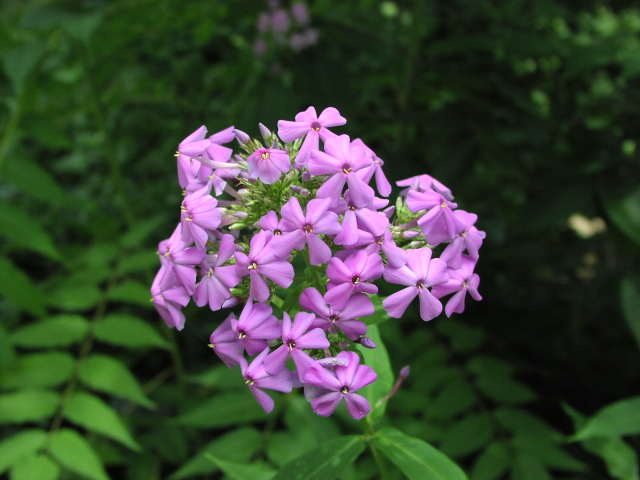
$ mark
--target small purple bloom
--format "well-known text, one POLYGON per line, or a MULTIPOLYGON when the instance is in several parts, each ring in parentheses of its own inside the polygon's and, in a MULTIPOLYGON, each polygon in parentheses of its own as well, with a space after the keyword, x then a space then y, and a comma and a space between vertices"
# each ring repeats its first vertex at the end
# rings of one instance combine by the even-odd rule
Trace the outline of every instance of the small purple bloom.
POLYGON ((180 330, 184 329, 185 319, 182 309, 189 303, 189 295, 182 285, 178 284, 175 274, 165 266, 161 266, 152 284, 151 289, 152 301, 156 309, 167 326, 180 330))
MULTIPOLYGON (((270 211, 261 217, 256 224, 264 230, 271 232, 275 236, 281 236, 284 230, 283 220, 279 220, 277 215, 274 211, 270 211)), ((286 257, 288 255, 279 255, 282 257, 286 257)))
POLYGON ((292 15, 296 22, 301 25, 305 25, 309 23, 310 15, 306 4, 302 2, 297 2, 291 5, 291 11, 292 15))
POLYGON ((268 305, 260 303, 255 304, 250 300, 248 300, 238 319, 232 318, 230 320, 231 327, 237 339, 242 345, 249 355, 253 355, 259 352, 267 346, 267 340, 272 340, 280 337, 281 333, 281 326, 276 317, 272 315, 272 308, 268 305))
POLYGON ((452 201, 454 198, 450 189, 432 176, 425 174, 420 175, 401 180, 396 182, 397 185, 403 187, 409 187, 402 191, 400 195, 405 195, 411 190, 416 190, 422 192, 432 190, 443 195, 447 200, 452 201))
POLYGON ((418 224, 422 229, 429 243, 434 246, 446 241, 452 240, 460 231, 464 230, 465 226, 453 213, 453 209, 458 205, 449 201, 443 195, 432 190, 422 192, 410 190, 407 195, 407 206, 411 211, 416 212, 427 210, 425 214, 418 219, 418 224))
POLYGON ((362 146, 351 142, 348 135, 340 135, 325 139, 324 152, 312 149, 307 166, 309 171, 313 175, 331 175, 319 189, 316 194, 320 198, 338 198, 342 195, 343 187, 347 184, 351 198, 356 202, 366 202, 374 196, 374 191, 356 172, 371 165, 372 160, 362 146))
POLYGON ((381 236, 388 230, 389 224, 389 220, 385 214, 377 210, 387 205, 388 201, 373 197, 366 199, 354 199, 349 191, 345 196, 346 207, 343 218, 342 229, 335 239, 335 244, 350 246, 354 245, 360 239, 359 230, 361 229, 372 234, 375 238, 381 236))
POLYGON ((188 244, 195 242, 198 247, 205 248, 209 237, 208 231, 213 232, 220 224, 222 215, 220 211, 217 207, 217 200, 209 195, 207 187, 201 189, 187 195, 184 199, 181 205, 181 224, 182 240, 188 244))
POLYGON ((293 374, 288 370, 284 369, 276 375, 271 375, 264 369, 263 362, 270 349, 267 346, 249 365, 243 357, 240 363, 241 369, 245 384, 250 390, 254 397, 266 413, 270 413, 274 407, 274 401, 263 389, 273 390, 287 393, 291 392, 293 385, 293 374))
POLYGON ((442 304, 431 292, 429 288, 447 281, 447 274, 446 263, 438 258, 432 259, 432 252, 430 248, 426 247, 418 249, 407 250, 406 265, 399 268, 387 268, 384 273, 385 280, 394 284, 407 285, 405 288, 389 296, 383 301, 383 305, 388 314, 394 318, 400 318, 414 299, 419 295, 420 305, 420 316, 424 321, 428 321, 438 316, 442 310, 442 304))
POLYGON ((282 174, 288 172, 291 168, 291 164, 288 153, 284 150, 269 148, 261 148, 252 153, 247 159, 249 168, 249 172, 252 177, 257 178, 267 184, 272 184, 276 182, 282 174))
POLYGON ((267 371, 272 374, 276 374, 285 368, 285 363, 290 356, 293 359, 300 379, 307 366, 314 362, 303 349, 328 349, 330 345, 323 330, 319 328, 311 328, 313 322, 316 317, 312 314, 304 312, 298 312, 295 317, 293 323, 287 312, 283 314, 282 334, 282 340, 283 344, 267 356, 264 361, 264 366, 267 371))
POLYGON ((202 265, 202 277, 195 291, 194 299, 197 306, 201 307, 208 304, 210 309, 214 311, 221 309, 224 304, 231 296, 229 289, 236 286, 240 281, 236 265, 223 265, 235 254, 235 245, 233 237, 228 234, 224 234, 220 240, 218 253, 214 254, 210 254, 206 256, 202 265))
POLYGON ((322 416, 329 416, 333 414, 340 402, 344 399, 350 414, 353 418, 360 420, 368 414, 371 408, 366 398, 355 392, 375 381, 377 377, 372 368, 365 365, 360 365, 360 357, 354 352, 345 351, 337 354, 337 359, 347 361, 347 366, 336 366, 332 371, 317 363, 308 367, 304 375, 304 382, 321 389, 325 392, 321 392, 310 402, 315 413, 322 416))
POLYGON ((464 251, 466 250, 471 258, 475 260, 479 259, 479 250, 486 236, 485 232, 478 230, 474 225, 477 220, 477 215, 461 210, 456 210, 452 213, 460 221, 464 228, 444 250, 439 257, 446 262, 449 267, 455 269, 460 268, 464 251))
POLYGON ((261 231, 253 235, 250 244, 250 250, 248 256, 241 252, 236 252, 235 255, 237 262, 237 272, 242 277, 250 275, 250 294, 252 298, 258 301, 266 301, 269 297, 270 293, 268 285, 263 277, 268 278, 278 285, 284 288, 288 288, 293 281, 294 275, 294 271, 292 266, 289 262, 278 259, 276 252, 271 243, 273 236, 270 232, 265 231, 261 231))
POLYGON ((357 139, 353 141, 353 143, 361 146, 365 150, 372 160, 371 166, 367 168, 360 170, 359 173, 364 181, 368 184, 371 178, 375 176, 376 187, 380 195, 387 198, 390 194, 392 189, 391 185, 385 175, 383 169, 384 161, 377 156, 374 151, 369 148, 361 139, 357 139))
POLYGON ((193 294, 195 290, 196 272, 194 267, 202 261, 205 255, 204 249, 193 247, 189 247, 182 240, 181 227, 178 225, 169 239, 161 241, 158 246, 158 254, 160 258, 161 264, 171 271, 175 276, 179 282, 185 289, 189 295, 193 294))
POLYGON ((214 330, 210 336, 210 341, 209 346, 224 363, 228 367, 232 367, 240 363, 243 358, 243 345, 238 338, 237 334, 232 327, 231 320, 235 319, 235 315, 231 314, 214 330))
POLYGON ((337 215, 328 210, 332 199, 314 199, 309 202, 306 209, 306 215, 296 197, 291 197, 281 210, 283 234, 273 240, 276 249, 280 249, 288 254, 293 249, 299 250, 306 244, 309 250, 309 257, 311 265, 318 265, 328 262, 331 257, 331 249, 318 235, 334 235, 341 231, 337 215))
POLYGON ((315 107, 311 106, 304 111, 296 114, 295 121, 278 120, 278 134, 280 138, 286 142, 292 142, 297 139, 306 136, 304 141, 301 146, 295 161, 296 167, 301 168, 306 165, 309 156, 311 151, 319 149, 319 140, 321 137, 324 142, 329 137, 335 135, 327 128, 346 124, 346 119, 340 115, 339 111, 333 107, 325 108, 318 117, 315 107))
POLYGON ((374 294, 378 292, 378 287, 369 281, 379 279, 382 274, 384 269, 382 261, 378 254, 370 254, 361 250, 350 255, 343 261, 336 257, 332 258, 329 263, 327 269, 327 275, 330 281, 327 287, 328 291, 325 297, 328 302, 340 308, 345 305, 350 296, 355 293, 365 293, 374 294))
POLYGON ((350 339, 355 341, 366 334, 367 330, 367 326, 358 319, 371 315, 375 312, 375 308, 372 302, 366 294, 354 294, 348 299, 342 308, 336 308, 327 301, 317 289, 313 288, 307 288, 302 293, 300 297, 300 306, 305 309, 315 313, 316 317, 312 326, 322 328, 330 333, 340 330, 350 339))
POLYGON ((448 269, 449 278, 446 282, 433 288, 433 294, 439 298, 454 293, 454 294, 448 301, 445 308, 445 313, 449 318, 454 313, 464 313, 466 295, 468 292, 474 300, 479 301, 483 299, 478 291, 480 277, 473 272, 477 261, 467 256, 463 256, 460 269, 448 269))
POLYGON ((286 11, 282 9, 278 9, 272 13, 271 20, 272 30, 277 33, 282 33, 286 32, 289 28, 290 24, 290 20, 288 15, 286 11))

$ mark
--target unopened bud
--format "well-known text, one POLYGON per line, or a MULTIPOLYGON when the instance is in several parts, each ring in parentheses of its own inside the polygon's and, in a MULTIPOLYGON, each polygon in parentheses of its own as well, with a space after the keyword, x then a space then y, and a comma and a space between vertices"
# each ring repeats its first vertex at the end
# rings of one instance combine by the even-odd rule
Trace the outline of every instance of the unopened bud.
POLYGON ((303 187, 296 185, 291 185, 290 187, 292 191, 293 191, 300 194, 300 195, 304 197, 308 197, 310 193, 311 192, 307 189, 303 187))
POLYGON ((406 379, 410 374, 410 367, 411 366, 407 365, 403 367, 402 367, 399 373, 399 377, 401 377, 404 379, 406 379))
POLYGON ((244 228, 246 228, 247 225, 243 223, 239 222, 229 225, 228 228, 230 230, 240 230, 244 228))
POLYGON ((371 338, 363 336, 358 341, 363 347, 371 349, 375 349, 376 348, 376 344, 375 343, 371 338))
POLYGON ((414 238, 420 234, 421 233, 415 230, 407 230, 403 232, 402 235, 405 239, 410 239, 414 238))
POLYGON ((239 144, 243 145, 248 143, 250 141, 250 137, 247 133, 243 131, 238 129, 234 129, 234 133, 235 137, 239 144))
POLYGON ((382 211, 385 216, 390 219, 394 215, 395 211, 396 210, 394 206, 391 206, 386 208, 382 211))
POLYGON ((328 358, 321 359, 317 362, 323 366, 328 367, 343 366, 347 366, 348 362, 342 359, 340 359, 336 357, 326 357, 328 358))
POLYGON ((259 130, 265 142, 269 142, 270 138, 271 140, 272 133, 264 124, 260 123, 259 124, 259 130))

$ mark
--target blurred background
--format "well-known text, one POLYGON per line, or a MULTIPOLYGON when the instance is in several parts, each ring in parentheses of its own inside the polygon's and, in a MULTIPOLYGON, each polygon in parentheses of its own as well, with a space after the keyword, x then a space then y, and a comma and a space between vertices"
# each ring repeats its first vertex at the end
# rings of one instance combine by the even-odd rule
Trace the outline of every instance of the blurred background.
MULTIPOLYGON (((149 303, 148 288, 158 264, 155 245, 170 234, 177 220, 180 197, 173 154, 179 141, 203 123, 213 132, 232 124, 256 136, 258 120, 270 127, 309 106, 336 106, 349 122, 342 131, 365 140, 383 160, 391 181, 427 172, 452 188, 461 207, 479 214, 478 226, 488 234, 478 265, 484 302, 469 304, 465 315, 424 324, 414 312, 380 326, 395 371, 410 364, 412 375, 390 403, 387 422, 436 446, 460 464, 473 480, 636 479, 639 418, 640 266, 640 8, 632 1, 436 1, 312 0, 301 2, 133 0, 110 1, 2 1, 0 8, 0 442, 0 471, 18 478, 170 479, 223 477, 207 452, 266 471, 277 468, 339 433, 359 433, 361 426, 342 415, 329 420, 315 417, 300 396, 280 396, 275 413, 265 417, 245 390, 236 371, 228 371, 206 345, 221 315, 189 306, 185 331, 168 331, 149 303), (571 436, 591 417, 594 435, 571 436), (52 446, 52 433, 65 432, 52 446)), ((378 479, 372 458, 365 454, 338 478, 378 479)))

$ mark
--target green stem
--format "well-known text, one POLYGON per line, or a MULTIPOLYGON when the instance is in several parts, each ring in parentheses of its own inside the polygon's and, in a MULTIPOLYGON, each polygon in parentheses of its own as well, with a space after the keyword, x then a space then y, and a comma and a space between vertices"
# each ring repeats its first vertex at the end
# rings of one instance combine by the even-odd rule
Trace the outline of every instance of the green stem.
POLYGON ((368 440, 368 445, 378 469, 379 475, 379 480, 388 480, 391 478, 387 463, 376 447, 372 444, 371 439, 375 434, 373 427, 370 420, 370 416, 367 416, 365 423, 365 430, 366 436, 368 440))

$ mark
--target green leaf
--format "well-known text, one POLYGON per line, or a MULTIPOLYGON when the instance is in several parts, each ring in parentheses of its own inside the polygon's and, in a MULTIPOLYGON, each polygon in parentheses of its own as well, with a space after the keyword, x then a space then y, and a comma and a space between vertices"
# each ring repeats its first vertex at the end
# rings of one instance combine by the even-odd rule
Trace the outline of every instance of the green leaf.
POLYGON ((481 375, 476 380, 476 384, 479 390, 488 397, 500 404, 520 404, 529 402, 535 399, 535 395, 532 390, 520 382, 508 377, 504 377, 488 375, 481 375))
POLYGON ((5 160, 4 180, 14 185, 23 191, 39 200, 57 205, 63 202, 65 194, 64 191, 49 173, 28 157, 15 158, 15 155, 5 160))
POLYGON ((93 389, 126 399, 145 407, 150 408, 154 407, 153 403, 144 393, 140 385, 127 366, 116 358, 104 355, 94 354, 82 361, 79 366, 79 378, 84 384, 93 389))
POLYGON ((511 472, 511 480, 552 480, 552 478, 542 463, 533 456, 525 454, 520 454, 516 456, 511 472))
POLYGON ((258 420, 264 419, 265 414, 248 391, 240 393, 227 393, 211 397, 202 403, 184 413, 180 414, 175 420, 176 424, 197 428, 207 428, 220 427, 252 422, 258 420))
POLYGON ((359 392, 367 398, 372 408, 368 421, 372 424, 378 423, 384 416, 387 402, 381 401, 390 391, 393 386, 394 381, 394 377, 388 353, 380 335, 379 328, 375 325, 370 325, 367 334, 376 344, 376 349, 371 349, 358 345, 358 350, 362 355, 364 359, 364 363, 373 368, 377 375, 377 380, 363 389, 359 392))
POLYGON ((55 260, 60 260, 61 256, 50 237, 43 227, 26 212, 21 210, 14 205, 4 203, 0 203, 0 236, 2 236, 19 248, 24 248, 32 250, 55 260))
POLYGON ((620 295, 621 305, 624 317, 635 339, 636 343, 640 346, 640 277, 636 276, 629 276, 622 279, 620 287, 620 295))
POLYGON ((375 325, 382 322, 386 321, 390 318, 383 306, 383 302, 382 298, 377 295, 371 295, 370 297, 374 305, 375 309, 374 313, 360 319, 368 325, 375 325))
POLYGON ((594 437, 616 437, 620 436, 640 433, 640 396, 636 396, 613 403, 601 409, 593 416, 589 418, 573 437, 574 440, 581 440, 594 437))
POLYGON ((45 445, 47 438, 47 433, 42 430, 31 429, 29 430, 24 430, 0 442, 0 474, 6 471, 7 469, 31 454, 33 454, 45 445))
POLYGON ((611 219, 618 228, 633 241, 640 246, 640 187, 633 190, 622 193, 617 192, 615 193, 609 189, 605 190, 604 203, 608 213, 611 219))
POLYGON ((126 303, 134 304, 148 308, 152 308, 152 304, 149 300, 150 296, 149 290, 149 286, 143 284, 132 280, 127 280, 111 288, 108 292, 107 297, 109 300, 126 303))
POLYGON ((442 322, 437 325, 437 329, 449 338, 453 350, 461 352, 467 352, 472 351, 481 346, 485 339, 485 333, 479 328, 466 325, 458 321, 450 321, 448 322, 442 322))
POLYGON ((515 435, 519 434, 543 437, 559 440, 563 437, 544 422, 528 412, 524 410, 513 408, 505 408, 496 409, 494 414, 498 420, 504 427, 515 435))
POLYGON ((158 256, 153 250, 145 250, 136 253, 123 256, 118 265, 117 269, 119 273, 124 274, 143 272, 157 266, 158 262, 158 256))
POLYGON ((48 457, 44 455, 34 455, 24 459, 19 463, 14 466, 11 470, 10 475, 10 480, 56 480, 60 475, 60 467, 48 457))
POLYGON ((281 466, 310 451, 315 448, 319 444, 310 432, 307 432, 305 427, 305 431, 295 430, 280 431, 272 433, 266 446, 266 451, 267 457, 274 465, 281 466))
POLYGON ((33 41, 19 45, 12 49, 2 55, 2 61, 5 72, 13 84, 14 90, 18 93, 22 91, 25 81, 41 57, 45 49, 44 43, 39 43, 33 41))
POLYGON ((59 347, 68 346, 81 340, 86 336, 89 326, 89 322, 84 318, 77 315, 57 315, 44 320, 32 323, 21 327, 11 334, 11 342, 17 346, 34 348, 41 347, 59 347))
POLYGON ((397 429, 386 427, 376 433, 373 439, 373 445, 396 465, 409 480, 463 480, 467 478, 465 474, 458 466, 442 453, 422 440, 406 435, 397 429))
POLYGON ((169 348, 169 344, 165 339, 161 337, 157 330, 148 323, 136 317, 125 314, 114 313, 106 316, 94 323, 94 334, 98 340, 118 346, 132 348, 169 348))
POLYGON ((68 380, 71 376, 75 362, 73 357, 67 353, 57 352, 49 352, 45 353, 37 353, 20 356, 14 367, 5 373, 1 374, 0 381, 0 385, 4 388, 39 388, 54 387, 68 380))
POLYGON ((484 412, 479 414, 472 414, 455 423, 445 434, 441 440, 440 448, 446 455, 454 457, 461 457, 475 452, 480 449, 490 441, 493 436, 493 424, 489 415, 484 412))
POLYGON ((208 458, 222 470, 224 474, 232 480, 269 480, 274 477, 275 473, 273 469, 263 465, 244 464, 223 460, 210 454, 206 454, 208 458))
POLYGON ((63 413, 66 419, 83 427, 91 431, 101 434, 119 442, 135 451, 139 451, 140 447, 130 434, 123 422, 115 411, 98 397, 84 392, 77 392, 65 402, 63 413))
POLYGON ((449 419, 467 410, 476 404, 477 396, 469 383, 464 379, 456 379, 449 383, 444 387, 430 404, 427 412, 427 416, 434 419, 449 419))
POLYGON ((59 396, 56 392, 44 390, 24 390, 17 392, 8 394, 0 395, 0 423, 22 423, 32 421, 38 421, 50 417, 55 411, 59 401, 59 396))
POLYGON ((53 457, 59 461, 64 467, 73 472, 93 480, 109 480, 107 475, 100 460, 89 443, 81 436, 73 430, 67 429, 62 429, 52 433, 49 446, 49 451, 53 457))
POLYGON ((472 469, 471 476, 471 480, 496 480, 502 477, 509 467, 511 463, 511 454, 506 444, 501 442, 490 444, 484 451, 475 461, 472 469))
POLYGON ((519 434, 512 439, 512 444, 516 450, 524 452, 531 455, 541 462, 545 466, 568 471, 581 472, 585 471, 585 465, 581 462, 577 460, 552 441, 546 441, 538 437, 523 434, 519 434))
POLYGON ((606 464, 609 474, 614 478, 620 480, 638 480, 640 477, 638 470, 638 461, 636 451, 620 438, 608 438, 600 437, 585 440, 582 444, 587 450, 601 457, 606 464))
POLYGON ((485 355, 476 355, 468 361, 468 369, 476 375, 481 376, 485 375, 490 376, 510 376, 514 370, 513 366, 506 362, 498 358, 485 355))
POLYGON ((176 480, 198 475, 209 475, 215 473, 218 469, 215 463, 211 462, 207 457, 209 454, 235 462, 248 462, 252 455, 261 448, 262 438, 261 434, 254 428, 246 427, 231 431, 221 436, 212 441, 199 451, 197 455, 182 465, 170 478, 176 480))
POLYGON ((129 230, 120 238, 120 246, 127 248, 139 247, 143 246, 146 239, 151 233, 160 228, 164 220, 164 216, 157 216, 144 221, 137 222, 135 226, 129 230))
POLYGON ((34 285, 26 274, 6 258, 0 257, 0 294, 6 297, 8 301, 14 304, 18 307, 35 315, 40 315, 44 314, 44 297, 39 288, 34 285))
POLYGON ((48 304, 59 309, 69 311, 85 311, 94 308, 100 300, 101 296, 101 291, 95 286, 87 284, 63 284, 50 293, 48 297, 48 304))
POLYGON ((336 478, 346 467, 356 461, 365 448, 362 438, 358 436, 344 436, 328 440, 319 448, 287 463, 279 470, 273 480, 323 480, 336 478))

